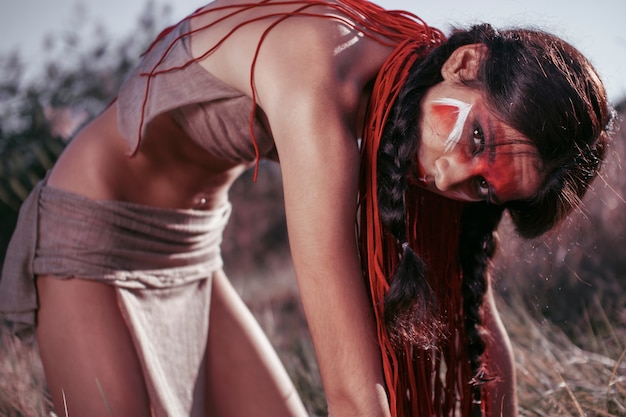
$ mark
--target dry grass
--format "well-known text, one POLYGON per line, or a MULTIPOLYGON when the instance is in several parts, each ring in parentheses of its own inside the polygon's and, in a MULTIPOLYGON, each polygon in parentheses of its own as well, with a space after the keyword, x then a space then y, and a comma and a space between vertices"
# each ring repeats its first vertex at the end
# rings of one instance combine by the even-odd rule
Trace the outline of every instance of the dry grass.
POLYGON ((626 362, 624 358, 625 351, 618 352, 616 346, 626 346, 626 329, 614 329, 617 340, 613 340, 609 343, 597 340, 593 343, 613 346, 611 353, 603 354, 583 350, 572 343, 563 330, 546 320, 539 323, 530 316, 523 308, 506 306, 500 303, 503 317, 513 342, 516 363, 518 384, 518 396, 520 403, 520 416, 626 416, 626 362))
POLYGON ((2 326, 0 330, 0 416, 11 417, 21 417, 44 416, 50 408, 50 401, 46 393, 42 366, 37 352, 34 346, 22 343, 17 339, 10 336, 8 330, 2 326))
MULTIPOLYGON (((538 322, 516 301, 506 305, 501 301, 501 311, 513 341, 518 375, 518 392, 521 416, 578 416, 617 417, 626 416, 626 361, 623 348, 626 344, 626 326, 619 328, 613 327, 610 338, 597 338, 588 344, 598 346, 597 352, 586 351, 574 345, 561 329, 545 320, 538 322)), ((325 416, 325 403, 311 341, 303 316, 292 271, 287 267, 283 272, 259 279, 235 280, 236 285, 276 347, 312 416, 325 416)), ((41 366, 35 347, 23 344, 9 336, 3 328, 0 349, 0 416, 49 416, 50 402, 46 394, 41 366)))

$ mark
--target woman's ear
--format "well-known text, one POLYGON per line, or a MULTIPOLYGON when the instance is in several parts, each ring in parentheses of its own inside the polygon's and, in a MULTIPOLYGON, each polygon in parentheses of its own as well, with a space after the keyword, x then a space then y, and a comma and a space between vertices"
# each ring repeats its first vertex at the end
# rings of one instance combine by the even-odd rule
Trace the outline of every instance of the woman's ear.
POLYGON ((461 46, 454 51, 446 61, 442 67, 441 71, 444 80, 447 80, 460 82, 473 80, 477 79, 482 61, 487 53, 487 46, 483 44, 471 44, 461 46))

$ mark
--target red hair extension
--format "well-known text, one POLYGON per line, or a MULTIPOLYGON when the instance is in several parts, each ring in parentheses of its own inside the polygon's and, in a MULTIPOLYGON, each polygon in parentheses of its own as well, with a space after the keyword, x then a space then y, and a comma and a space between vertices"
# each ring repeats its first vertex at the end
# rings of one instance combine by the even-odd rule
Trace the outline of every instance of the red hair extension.
POLYGON ((384 308, 383 299, 389 287, 389 282, 399 262, 402 250, 392 235, 385 231, 379 215, 377 188, 377 154, 386 120, 413 63, 426 53, 423 42, 408 38, 398 46, 382 67, 374 86, 363 137, 361 164, 360 203, 361 214, 359 236, 363 268, 369 283, 377 325, 385 379, 388 391, 392 416, 469 416, 472 409, 471 381, 472 373, 469 365, 464 326, 461 270, 458 257, 461 215, 465 204, 444 198, 411 185, 405 196, 407 216, 407 241, 415 252, 420 255, 428 267, 427 277, 441 307, 442 320, 452 337, 443 339, 435 349, 424 350, 407 344, 402 348, 394 348, 383 322, 384 308))

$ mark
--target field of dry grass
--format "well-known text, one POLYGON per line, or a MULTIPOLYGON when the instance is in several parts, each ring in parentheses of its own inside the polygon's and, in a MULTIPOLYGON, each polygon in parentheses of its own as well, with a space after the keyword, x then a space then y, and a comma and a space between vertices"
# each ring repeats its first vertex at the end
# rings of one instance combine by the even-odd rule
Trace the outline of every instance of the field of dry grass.
MULTIPOLYGON (((597 347, 595 351, 585 350, 573 344, 563 330, 546 320, 540 322, 533 318, 519 302, 507 304, 500 300, 502 315, 513 341, 518 378, 518 392, 521 416, 587 416, 610 417, 626 416, 626 361, 625 357, 626 326, 617 327, 611 324, 611 338, 594 337, 588 343, 597 347)), ((292 271, 287 267, 281 271, 260 278, 235 280, 236 285, 276 347, 312 416, 325 416, 325 403, 311 342, 302 313, 292 271)), ((49 416, 50 402, 47 396, 40 362, 34 346, 24 345, 12 338, 3 329, 0 350, 0 416, 49 416)))
MULTIPOLYGON (((512 339, 516 364, 520 407, 520 416, 529 417, 557 416, 570 417, 626 417, 626 320, 620 324, 606 323, 610 328, 610 336, 595 336, 592 328, 579 330, 587 333, 587 344, 596 348, 592 350, 585 350, 574 344, 562 329, 545 319, 540 321, 533 317, 521 301, 517 300, 506 302, 499 298, 501 314, 512 339)), ((313 353, 313 349, 302 314, 295 287, 289 283, 290 274, 288 270, 282 277, 282 285, 277 285, 277 290, 260 298, 255 284, 237 283, 251 308, 268 333, 296 384, 312 416, 325 416, 324 399, 313 353), (255 294, 254 298, 245 296, 255 294)))

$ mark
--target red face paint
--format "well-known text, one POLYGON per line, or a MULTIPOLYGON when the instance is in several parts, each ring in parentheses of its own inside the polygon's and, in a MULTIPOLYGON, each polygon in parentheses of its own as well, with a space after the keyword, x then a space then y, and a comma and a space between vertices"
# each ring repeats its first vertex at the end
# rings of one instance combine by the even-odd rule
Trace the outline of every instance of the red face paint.
POLYGON ((497 200, 506 201, 517 199, 528 193, 527 189, 530 185, 538 182, 538 175, 536 165, 536 159, 531 156, 532 152, 532 148, 530 144, 511 143, 512 144, 501 145, 497 147, 492 159, 486 156, 483 160, 479 167, 480 174, 488 181, 497 200))
POLYGON ((447 138, 457 121, 459 108, 455 106, 443 104, 432 104, 432 112, 436 119, 437 126, 442 128, 436 130, 445 138, 447 138))
MULTIPOLYGON (((441 135, 442 139, 442 143, 445 143, 446 138, 448 137, 454 126, 457 121, 459 107, 453 105, 445 104, 439 104, 435 103, 429 106, 434 117, 434 128, 437 134, 441 135)), ((418 158, 417 163, 415 180, 422 185, 426 183, 426 170, 418 158)))

